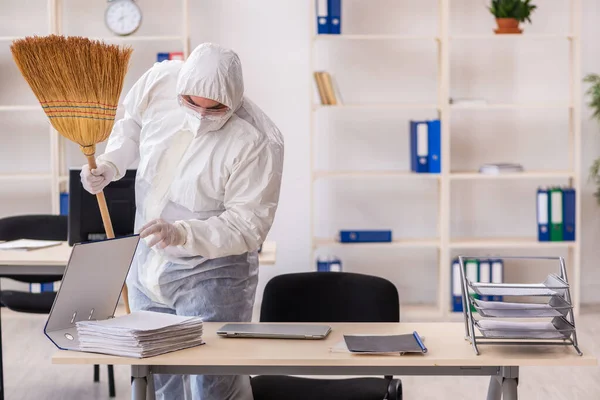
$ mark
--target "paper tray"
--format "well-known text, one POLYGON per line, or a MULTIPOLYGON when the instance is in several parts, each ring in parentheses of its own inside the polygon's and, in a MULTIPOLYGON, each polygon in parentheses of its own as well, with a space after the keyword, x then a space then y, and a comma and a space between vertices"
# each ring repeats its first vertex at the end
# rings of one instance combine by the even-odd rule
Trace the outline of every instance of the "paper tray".
POLYGON ((475 326, 479 329, 484 338, 491 339, 568 339, 575 330, 573 326, 566 320, 562 317, 556 317, 550 322, 517 322, 486 320, 480 320, 475 322, 475 326))
POLYGON ((490 301, 484 301, 476 299, 472 300, 475 308, 482 317, 489 318, 530 318, 557 317, 566 316, 573 306, 560 296, 555 296, 550 299, 548 303, 543 304, 527 303, 517 303, 490 301))
POLYGON ((482 296, 564 296, 569 287, 567 283, 555 274, 550 274, 543 283, 533 284, 503 284, 477 283, 468 281, 468 284, 474 292, 482 296))

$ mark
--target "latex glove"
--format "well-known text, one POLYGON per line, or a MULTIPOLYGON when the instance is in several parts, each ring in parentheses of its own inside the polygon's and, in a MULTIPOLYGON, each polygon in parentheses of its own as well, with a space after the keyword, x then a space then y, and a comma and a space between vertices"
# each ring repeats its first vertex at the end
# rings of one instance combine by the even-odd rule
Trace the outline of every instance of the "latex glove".
POLYGON ((184 229, 177 225, 169 223, 161 219, 156 219, 151 221, 142 227, 140 233, 140 237, 143 239, 151 235, 155 236, 149 241, 148 246, 153 248, 156 244, 159 249, 163 249, 169 246, 177 246, 184 245, 186 241, 186 233, 184 229))
POLYGON ((91 170, 88 164, 83 166, 80 176, 83 187, 90 193, 94 195, 101 192, 114 178, 116 175, 116 168, 109 164, 103 163, 98 163, 96 169, 91 170))

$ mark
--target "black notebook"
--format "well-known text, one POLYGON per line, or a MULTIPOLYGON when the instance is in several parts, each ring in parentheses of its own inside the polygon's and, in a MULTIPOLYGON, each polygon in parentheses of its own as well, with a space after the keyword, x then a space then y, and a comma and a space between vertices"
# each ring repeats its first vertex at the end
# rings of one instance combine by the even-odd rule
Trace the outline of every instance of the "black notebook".
POLYGON ((415 331, 413 334, 393 335, 374 335, 370 336, 358 335, 344 335, 344 339, 349 351, 353 353, 373 354, 394 353, 427 353, 427 348, 423 345, 423 340, 415 331))

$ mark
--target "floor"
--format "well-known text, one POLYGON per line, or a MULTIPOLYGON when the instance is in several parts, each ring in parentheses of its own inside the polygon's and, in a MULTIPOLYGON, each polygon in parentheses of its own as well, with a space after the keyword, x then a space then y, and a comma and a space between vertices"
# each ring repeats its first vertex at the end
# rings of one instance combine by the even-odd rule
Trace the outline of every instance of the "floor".
MULTIPOLYGON (((101 383, 93 383, 93 368, 89 366, 57 366, 50 363, 51 356, 55 350, 52 343, 42 334, 46 316, 15 313, 2 309, 2 325, 4 349, 5 398, 9 400, 82 399, 109 399, 106 367, 101 368, 101 383)), ((522 368, 519 388, 520 399, 533 400, 600 400, 600 367, 588 367, 586 368, 522 368)), ((457 400, 486 399, 488 379, 480 377, 403 377, 403 382, 405 399, 433 400, 446 399, 457 400)), ((580 344, 600 358, 600 307, 585 308, 577 321, 580 344)), ((115 366, 117 399, 130 399, 129 368, 115 366)))

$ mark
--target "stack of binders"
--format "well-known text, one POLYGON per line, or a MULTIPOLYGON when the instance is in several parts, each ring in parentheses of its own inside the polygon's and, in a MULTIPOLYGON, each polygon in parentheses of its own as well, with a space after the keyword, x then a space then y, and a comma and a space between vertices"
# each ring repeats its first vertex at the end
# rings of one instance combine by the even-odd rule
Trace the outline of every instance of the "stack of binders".
POLYGON ((537 193, 537 211, 538 241, 542 242, 553 241, 575 241, 576 203, 576 194, 574 188, 562 187, 552 187, 548 188, 538 188, 537 193))
POLYGON ((342 272, 342 263, 341 259, 336 256, 330 255, 325 256, 319 256, 317 259, 317 272, 342 272))
POLYGON ((318 34, 341 34, 341 12, 342 7, 341 0, 316 0, 317 31, 318 34))
MULTIPOLYGON (((483 258, 470 258, 464 262, 464 272, 468 279, 473 282, 484 283, 504 283, 504 264, 502 259, 495 258, 491 259, 483 258)), ((462 300, 460 263, 457 257, 452 263, 451 277, 452 287, 452 312, 463 312, 463 307, 462 300)), ((469 289, 469 296, 474 299, 478 299, 486 301, 503 301, 502 296, 479 296, 473 289, 469 289)), ((474 306, 471 306, 471 311, 475 311, 474 306)))
POLYGON ((157 62, 161 62, 167 60, 184 60, 184 56, 183 52, 172 52, 168 53, 157 53, 157 62))
POLYGON ((441 129, 440 120, 428 120, 426 121, 410 121, 410 131, 411 171, 415 173, 441 173, 441 129))
POLYGON ((189 317, 146 311, 139 311, 126 315, 99 321, 80 321, 76 323, 80 346, 80 351, 100 353, 126 357, 141 358, 150 357, 203 344, 202 336, 203 330, 202 320, 198 317, 189 317))

